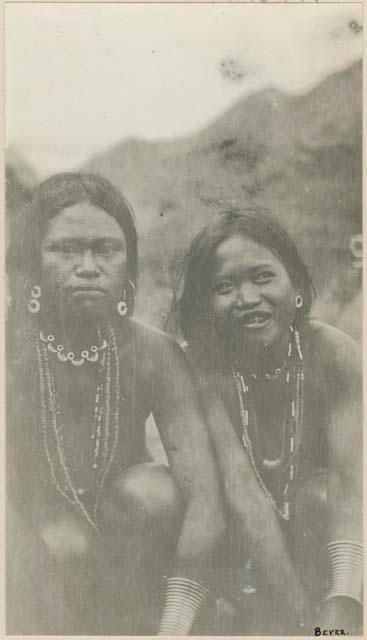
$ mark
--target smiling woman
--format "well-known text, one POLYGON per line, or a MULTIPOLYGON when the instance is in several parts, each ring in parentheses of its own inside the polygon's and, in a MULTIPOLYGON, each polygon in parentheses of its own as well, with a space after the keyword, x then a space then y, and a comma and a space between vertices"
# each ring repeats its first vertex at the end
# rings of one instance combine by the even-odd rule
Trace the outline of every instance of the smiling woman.
POLYGON ((194 238, 179 269, 173 310, 180 330, 187 342, 186 352, 196 378, 201 404, 215 449, 229 516, 228 539, 217 559, 217 594, 231 601, 235 615, 228 633, 256 635, 312 635, 315 627, 341 629, 355 634, 361 622, 362 584, 361 380, 358 348, 343 332, 309 317, 313 288, 308 272, 292 240, 269 213, 254 209, 226 212, 215 218, 194 238))
POLYGON ((93 174, 56 174, 37 188, 24 224, 26 231, 13 239, 9 264, 18 267, 28 298, 13 294, 8 325, 7 484, 7 632, 19 634, 151 635, 157 633, 187 635, 206 596, 211 555, 221 540, 224 526, 213 454, 202 419, 185 358, 177 344, 164 333, 133 320, 137 269, 137 241, 133 213, 127 201, 109 182, 93 174), (153 413, 169 460, 169 469, 150 461, 145 442, 145 421, 153 413), (22 305, 28 311, 29 332, 20 321, 22 305), (165 607, 162 590, 164 575, 168 575, 165 607))

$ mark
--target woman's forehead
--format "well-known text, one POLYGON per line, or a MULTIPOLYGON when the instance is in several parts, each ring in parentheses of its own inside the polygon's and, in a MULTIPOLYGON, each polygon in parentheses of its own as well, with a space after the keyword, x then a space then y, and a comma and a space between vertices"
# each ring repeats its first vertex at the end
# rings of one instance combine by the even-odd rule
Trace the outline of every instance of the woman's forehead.
POLYGON ((273 265, 282 264, 282 262, 270 248, 248 236, 240 234, 236 234, 220 243, 216 249, 214 259, 214 265, 218 268, 222 268, 228 265, 243 265, 244 267, 253 268, 265 264, 273 265))
POLYGON ((114 217, 101 208, 88 202, 81 202, 65 208, 60 211, 48 221, 45 238, 49 239, 66 237, 85 238, 91 238, 112 237, 121 239, 125 239, 124 232, 114 217))

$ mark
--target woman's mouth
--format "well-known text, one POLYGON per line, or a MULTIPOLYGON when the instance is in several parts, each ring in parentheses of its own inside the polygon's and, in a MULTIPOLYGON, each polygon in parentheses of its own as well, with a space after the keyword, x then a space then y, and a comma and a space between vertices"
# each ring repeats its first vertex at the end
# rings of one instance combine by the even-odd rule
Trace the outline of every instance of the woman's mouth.
POLYGON ((242 315, 239 319, 241 325, 248 329, 261 329, 265 327, 269 322, 272 316, 270 312, 256 311, 251 312, 247 312, 242 315))
POLYGON ((105 295, 106 291, 102 288, 97 286, 79 286, 81 287, 77 287, 73 288, 71 292, 73 296, 80 297, 99 297, 105 295))

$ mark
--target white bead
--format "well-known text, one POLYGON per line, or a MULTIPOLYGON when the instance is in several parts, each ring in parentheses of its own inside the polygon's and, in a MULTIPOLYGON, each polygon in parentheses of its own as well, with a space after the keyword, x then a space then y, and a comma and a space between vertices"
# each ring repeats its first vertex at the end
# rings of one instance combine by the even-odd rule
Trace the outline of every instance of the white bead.
POLYGON ((84 358, 79 358, 81 359, 75 359, 71 360, 71 364, 74 366, 78 367, 82 365, 83 365, 84 361, 85 361, 84 358))
POLYGON ((57 358, 62 362, 66 362, 68 359, 66 355, 59 351, 57 353, 57 358))
POLYGON ((89 356, 89 357, 85 358, 90 362, 97 362, 99 358, 99 357, 98 353, 94 353, 94 354, 89 356))

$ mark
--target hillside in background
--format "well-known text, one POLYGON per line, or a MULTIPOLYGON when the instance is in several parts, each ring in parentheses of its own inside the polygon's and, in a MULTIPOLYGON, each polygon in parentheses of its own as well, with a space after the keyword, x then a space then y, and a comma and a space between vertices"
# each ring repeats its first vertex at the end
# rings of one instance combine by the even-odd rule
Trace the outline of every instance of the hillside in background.
MULTIPOLYGON (((197 230, 216 213, 231 206, 242 207, 257 204, 268 207, 293 236, 311 272, 318 295, 315 312, 320 317, 342 327, 359 339, 361 324, 361 272, 352 259, 350 244, 352 236, 361 232, 362 192, 362 65, 359 61, 346 70, 331 76, 306 95, 292 96, 270 89, 244 99, 199 133, 187 138, 151 143, 134 139, 127 140, 92 158, 82 169, 99 173, 112 181, 130 199, 136 214, 140 243, 140 272, 137 316, 163 327, 169 305, 173 265, 197 230)), ((7 198, 9 217, 13 219, 22 202, 29 197, 29 190, 36 182, 36 178, 19 157, 7 157, 7 198)))

